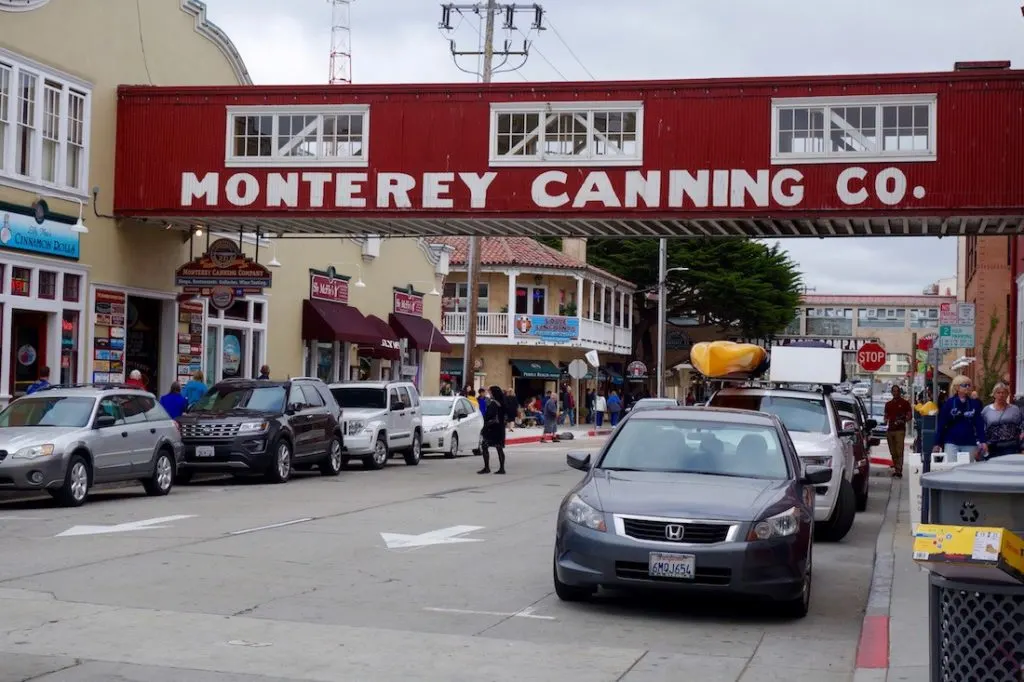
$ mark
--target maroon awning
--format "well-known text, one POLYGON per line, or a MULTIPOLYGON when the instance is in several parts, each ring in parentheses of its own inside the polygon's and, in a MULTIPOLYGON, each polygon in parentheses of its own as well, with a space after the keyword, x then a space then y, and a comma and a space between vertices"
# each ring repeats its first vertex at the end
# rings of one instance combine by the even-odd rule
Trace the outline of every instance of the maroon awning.
POLYGON ((400 345, 399 340, 394 331, 386 322, 373 315, 368 315, 365 319, 368 325, 374 329, 376 334, 376 340, 366 344, 360 343, 358 354, 362 356, 380 359, 395 360, 400 359, 400 345))
POLYGON ((346 304, 307 299, 303 301, 302 316, 302 338, 306 340, 347 342, 359 344, 378 345, 381 340, 380 330, 355 308, 346 304))
POLYGON ((402 337, 409 339, 410 348, 423 352, 435 352, 448 353, 452 352, 452 346, 431 321, 422 317, 400 313, 392 313, 389 317, 391 327, 402 337))

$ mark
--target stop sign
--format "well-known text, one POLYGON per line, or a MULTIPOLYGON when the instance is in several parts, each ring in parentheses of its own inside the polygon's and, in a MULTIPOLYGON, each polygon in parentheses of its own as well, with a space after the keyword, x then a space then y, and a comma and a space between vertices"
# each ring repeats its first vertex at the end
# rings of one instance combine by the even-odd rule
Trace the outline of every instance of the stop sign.
POLYGON ((886 364, 887 354, 885 350, 880 344, 873 342, 868 342, 859 349, 857 355, 857 360, 858 364, 863 371, 871 373, 876 372, 886 364))

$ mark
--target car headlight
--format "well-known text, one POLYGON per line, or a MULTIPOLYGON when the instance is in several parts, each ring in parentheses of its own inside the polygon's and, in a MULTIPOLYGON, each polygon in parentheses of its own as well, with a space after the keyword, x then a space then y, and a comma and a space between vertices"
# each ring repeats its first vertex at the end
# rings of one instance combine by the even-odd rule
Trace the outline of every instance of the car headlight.
POLYGON ((268 430, 269 426, 269 422, 247 422, 240 424, 239 431, 240 434, 257 433, 262 433, 268 430))
POLYGON ((440 423, 433 426, 428 431, 432 433, 441 432, 447 430, 451 425, 447 423, 440 423))
POLYGON ((366 426, 366 422, 362 421, 349 421, 348 424, 348 432, 351 434, 357 434, 361 432, 366 426))
POLYGON ((801 459, 804 464, 810 466, 819 466, 831 468, 832 464, 832 456, 828 455, 824 455, 820 456, 801 456, 801 459))
POLYGON ((605 532, 607 529, 603 513, 597 510, 582 500, 579 496, 574 494, 569 500, 564 508, 564 515, 571 522, 585 527, 594 530, 605 532))
POLYGON ((795 506, 785 511, 767 518, 754 524, 748 536, 748 541, 763 540, 794 535, 799 529, 799 511, 795 506))
POLYGON ((50 456, 54 451, 54 445, 50 444, 37 445, 21 448, 12 455, 12 458, 23 459, 33 459, 50 456))

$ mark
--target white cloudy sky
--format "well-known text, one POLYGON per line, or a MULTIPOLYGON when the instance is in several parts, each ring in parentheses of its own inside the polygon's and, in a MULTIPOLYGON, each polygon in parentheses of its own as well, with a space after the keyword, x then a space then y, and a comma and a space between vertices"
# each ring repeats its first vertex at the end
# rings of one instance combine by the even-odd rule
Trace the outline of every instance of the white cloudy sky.
MULTIPOLYGON (((548 30, 535 36, 530 59, 520 71, 499 75, 496 80, 672 79, 677 78, 948 70, 958 60, 1012 59, 1015 67, 1024 64, 1024 24, 1018 0, 863 0, 853 3, 813 0, 544 0, 548 30)), ((207 0, 210 17, 232 37, 257 83, 323 83, 329 79, 331 6, 329 0, 207 0)), ((916 293, 936 279, 956 274, 956 244, 954 239, 876 239, 784 241, 815 293, 916 293)), ((351 8, 353 76, 358 83, 449 82, 476 79, 456 68, 451 59, 447 37, 439 31, 440 3, 433 0, 354 0, 351 8)), ((461 50, 475 50, 480 41, 477 22, 468 17, 453 35, 461 50)), ((529 16, 519 19, 520 30, 529 32, 529 16)), ((459 62, 471 71, 477 67, 473 59, 459 62)), ((521 43, 523 35, 515 32, 508 38, 521 43)))

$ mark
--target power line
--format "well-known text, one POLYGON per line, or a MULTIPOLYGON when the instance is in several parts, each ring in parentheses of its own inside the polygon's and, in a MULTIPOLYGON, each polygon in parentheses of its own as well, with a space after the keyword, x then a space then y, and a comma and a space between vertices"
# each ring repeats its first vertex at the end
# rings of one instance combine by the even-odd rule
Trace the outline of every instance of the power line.
POLYGON ((592 80, 596 80, 596 78, 592 72, 588 69, 564 39, 554 24, 549 19, 548 23, 557 38, 568 51, 573 58, 592 80))
MULTIPOLYGON (((533 51, 553 70, 564 80, 568 81, 569 79, 556 67, 554 65, 531 41, 529 44, 533 51)), ((521 31, 521 29, 516 28, 516 30, 528 40, 528 36, 521 31)))

